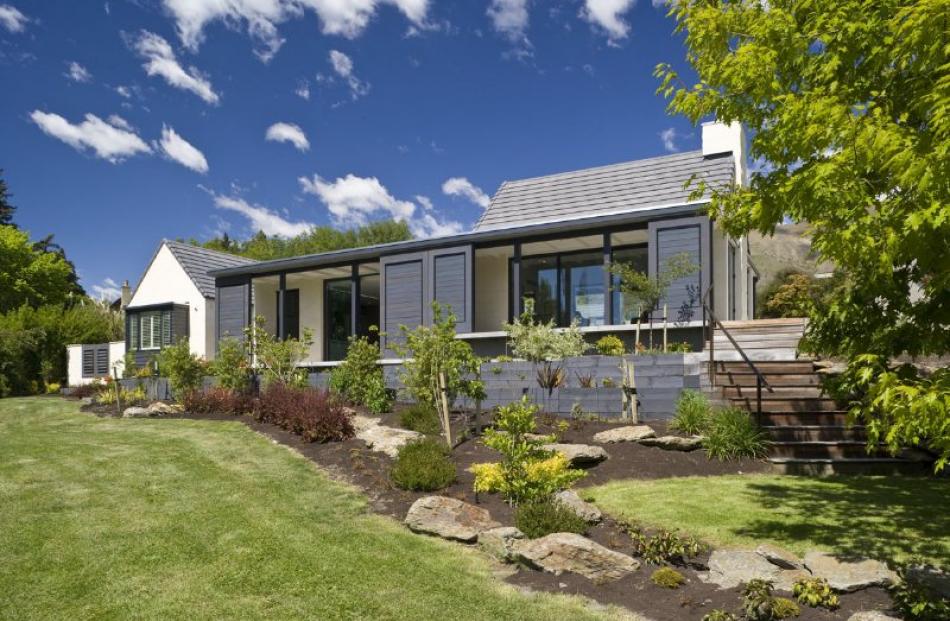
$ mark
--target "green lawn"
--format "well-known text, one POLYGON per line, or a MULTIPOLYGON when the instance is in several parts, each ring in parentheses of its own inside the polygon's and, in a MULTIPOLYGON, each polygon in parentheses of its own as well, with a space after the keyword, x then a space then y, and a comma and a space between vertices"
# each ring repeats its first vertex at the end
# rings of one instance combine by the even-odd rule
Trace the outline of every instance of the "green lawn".
POLYGON ((583 495, 593 497, 598 505, 614 516, 623 516, 650 526, 680 529, 715 545, 730 546, 753 546, 763 541, 770 541, 799 553, 812 549, 897 561, 906 560, 916 555, 938 564, 950 565, 950 480, 907 477, 842 477, 821 479, 789 476, 735 475, 730 476, 618 481, 583 490, 583 495))
POLYGON ((241 424, 175 420, 100 419, 79 412, 76 405, 55 398, 0 400, 0 619, 220 618, 405 619, 588 619, 596 616, 575 599, 551 595, 525 596, 492 577, 489 562, 475 551, 411 533, 395 521, 368 513, 364 498, 357 492, 325 477, 312 463, 258 435, 241 424))

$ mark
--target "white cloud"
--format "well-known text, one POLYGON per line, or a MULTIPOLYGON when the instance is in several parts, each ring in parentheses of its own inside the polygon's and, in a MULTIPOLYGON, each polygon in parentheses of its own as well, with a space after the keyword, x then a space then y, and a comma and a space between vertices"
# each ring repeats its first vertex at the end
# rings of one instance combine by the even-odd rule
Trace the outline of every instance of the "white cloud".
POLYGON ((69 63, 67 72, 64 75, 68 78, 76 82, 88 82, 93 78, 91 74, 84 66, 74 61, 69 63))
POLYGON ((372 216, 381 215, 388 216, 396 219, 409 221, 415 212, 416 205, 409 201, 396 200, 389 192, 375 177, 365 178, 350 174, 334 181, 327 181, 316 175, 311 179, 302 176, 299 181, 304 192, 317 196, 327 207, 334 221, 341 226, 359 226, 367 223, 372 216))
POLYGON ((655 8, 664 8, 668 6, 669 2, 669 0, 652 0, 652 6, 655 8))
POLYGON ((414 236, 422 238, 431 237, 437 237, 457 234, 463 231, 463 225, 457 221, 443 220, 436 219, 434 206, 432 202, 428 197, 421 195, 416 195, 416 200, 423 208, 422 214, 409 222, 410 230, 414 236))
POLYGON ((162 151, 167 158, 180 164, 196 172, 203 174, 208 172, 209 166, 203 153, 176 133, 172 127, 163 126, 161 141, 154 146, 162 151))
POLYGON ((30 20, 21 12, 16 8, 7 4, 0 4, 0 24, 7 30, 12 33, 18 33, 25 30, 25 26, 30 20))
POLYGON ((121 96, 126 99, 131 98, 132 92, 130 88, 126 86, 121 85, 116 87, 115 86, 115 91, 121 96))
POLYGON ((257 231, 261 231, 267 236, 291 237, 298 236, 311 230, 315 225, 309 222, 292 222, 287 220, 264 206, 250 203, 239 197, 220 195, 209 191, 213 198, 216 208, 233 211, 243 215, 249 220, 251 228, 257 231))
POLYGON ((208 78, 194 67, 186 69, 179 63, 169 43, 159 35, 143 30, 137 39, 132 44, 136 52, 147 61, 143 66, 149 76, 161 76, 171 86, 192 92, 210 104, 218 104, 219 96, 214 90, 208 78))
POLYGON ((450 196, 460 196, 483 208, 487 208, 490 203, 490 197, 482 190, 473 184, 465 177, 454 177, 445 181, 442 186, 443 193, 450 196))
POLYGON ((62 141, 78 150, 91 149, 97 157, 113 163, 117 163, 128 157, 141 153, 151 153, 150 147, 134 132, 129 130, 126 122, 118 124, 107 122, 92 114, 87 114, 81 124, 72 124, 60 115, 34 110, 29 117, 47 134, 62 141))
POLYGON ((676 141, 679 137, 675 129, 673 127, 662 130, 659 134, 665 150, 669 152, 675 152, 679 151, 679 147, 677 146, 676 141))
POLYGON ((107 119, 108 123, 114 126, 131 132, 135 132, 135 130, 131 124, 127 120, 120 116, 116 114, 111 114, 107 119))
POLYGON ((301 151, 305 151, 309 150, 310 146, 309 142, 304 132, 298 125, 283 122, 279 122, 272 125, 266 130, 265 139, 269 141, 280 142, 288 142, 301 151))
POLYGON ((278 33, 277 25, 289 19, 303 16, 309 9, 319 17, 323 34, 339 35, 352 39, 360 35, 373 17, 378 6, 383 4, 392 5, 402 12, 417 30, 427 30, 426 17, 430 0, 162 0, 166 10, 176 21, 179 36, 186 47, 193 51, 197 50, 204 38, 203 29, 211 22, 220 20, 233 27, 246 26, 248 32, 257 45, 256 54, 266 63, 277 53, 284 41, 278 33))
POLYGON ((615 45, 618 40, 626 38, 629 32, 629 24, 620 17, 634 7, 635 0, 585 0, 585 5, 581 12, 581 17, 606 33, 610 43, 615 45))
POLYGON ((96 284, 91 286, 93 297, 106 302, 113 302, 121 296, 121 289, 118 283, 114 280, 110 278, 105 278, 100 284, 96 284))
POLYGON ((528 5, 528 0, 492 0, 487 12, 496 31, 515 43, 524 39, 529 20, 528 5))
POLYGON ((362 81, 355 76, 353 72, 354 67, 352 59, 344 53, 337 50, 331 50, 329 54, 329 59, 332 67, 335 73, 346 81, 350 89, 352 99, 355 100, 369 93, 370 88, 370 84, 362 81))
POLYGON ((301 79, 298 83, 297 87, 294 92, 297 96, 305 100, 309 100, 311 94, 309 81, 305 79, 301 79))

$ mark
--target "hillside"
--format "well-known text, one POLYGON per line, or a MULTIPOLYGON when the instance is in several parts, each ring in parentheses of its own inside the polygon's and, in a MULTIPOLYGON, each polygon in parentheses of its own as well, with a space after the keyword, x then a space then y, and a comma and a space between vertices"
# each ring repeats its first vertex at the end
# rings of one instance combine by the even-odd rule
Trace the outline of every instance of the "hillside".
POLYGON ((756 231, 749 234, 750 246, 753 261, 760 274, 759 287, 760 291, 769 284, 777 272, 790 268, 797 269, 809 274, 832 271, 833 265, 829 262, 818 262, 812 251, 810 237, 807 232, 808 224, 788 224, 777 227, 773 236, 764 236, 756 231))

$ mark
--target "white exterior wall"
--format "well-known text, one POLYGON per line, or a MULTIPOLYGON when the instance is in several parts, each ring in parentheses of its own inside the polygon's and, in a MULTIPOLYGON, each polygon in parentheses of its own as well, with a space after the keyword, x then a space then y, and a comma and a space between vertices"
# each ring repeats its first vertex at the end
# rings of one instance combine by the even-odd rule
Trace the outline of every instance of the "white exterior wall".
POLYGON ((508 256, 495 254, 489 255, 480 255, 477 250, 474 255, 474 323, 473 327, 475 332, 486 332, 502 330, 504 323, 508 321, 509 284, 508 263, 508 256))
MULTIPOLYGON (((72 344, 67 346, 67 386, 76 386, 91 383, 94 378, 83 378, 82 373, 82 344, 72 344)), ((124 359, 125 351, 125 341, 109 342, 109 365, 110 373, 113 366, 124 359)))
POLYGON ((214 310, 213 301, 205 298, 168 248, 162 245, 133 295, 129 308, 168 303, 185 304, 189 305, 189 337, 190 349, 195 355, 212 360, 215 351, 214 342, 214 310))
MULTIPOLYGON (((314 341, 307 360, 303 364, 315 363, 324 361, 325 341, 324 328, 324 279, 310 275, 297 277, 288 275, 286 287, 290 289, 299 289, 299 300, 300 304, 299 315, 301 334, 304 328, 310 328, 313 332, 314 341)), ((264 317, 264 328, 270 333, 276 335, 277 329, 277 318, 276 299, 278 284, 269 281, 253 281, 254 295, 253 315, 264 317)))
MULTIPOLYGON (((713 221, 713 261, 714 311, 720 320, 724 321, 729 319, 729 289, 732 285, 729 276, 729 253, 730 237, 713 221)), ((737 246, 737 271, 736 320, 752 319, 750 312, 752 301, 751 268, 749 264, 748 243, 748 237, 743 237, 738 240, 732 240, 737 246)))

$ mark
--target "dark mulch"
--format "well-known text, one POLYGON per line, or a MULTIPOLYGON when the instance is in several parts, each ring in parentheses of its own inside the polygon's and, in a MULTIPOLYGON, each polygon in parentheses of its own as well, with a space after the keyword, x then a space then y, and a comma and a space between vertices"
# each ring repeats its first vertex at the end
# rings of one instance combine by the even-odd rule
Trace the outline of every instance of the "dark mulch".
MULTIPOLYGON (((658 587, 649 580, 654 567, 644 563, 640 571, 620 581, 600 586, 576 574, 555 575, 514 566, 506 581, 516 586, 542 591, 581 595, 605 604, 619 605, 658 621, 699 620, 714 607, 739 612, 740 589, 720 590, 699 580, 698 573, 708 555, 692 561, 696 567, 677 567, 687 577, 687 583, 675 591, 658 587)), ((429 494, 404 491, 394 487, 388 477, 393 460, 382 454, 368 450, 363 442, 355 439, 325 444, 309 443, 274 425, 256 422, 249 416, 181 414, 162 418, 179 419, 240 421, 256 431, 299 452, 338 479, 360 487, 367 495, 373 510, 401 521, 414 501, 429 494)), ((579 487, 593 485, 620 478, 653 478, 766 472, 769 464, 758 461, 719 462, 707 460, 702 450, 686 453, 641 446, 633 442, 605 445, 611 458, 589 470, 579 487)), ((498 454, 477 440, 463 439, 453 450, 458 477, 455 483, 438 493, 478 505, 488 510, 494 519, 505 524, 514 524, 513 510, 497 494, 474 495, 473 476, 466 469, 474 463, 498 460, 498 454)), ((887 609, 890 605, 889 595, 882 589, 870 589, 841 596, 841 607, 834 612, 802 606, 801 621, 846 620, 858 610, 887 609)), ((596 542, 623 553, 633 554, 633 542, 614 521, 609 519, 591 528, 587 536, 596 542)), ((616 425, 597 421, 575 421, 563 437, 564 442, 591 443, 591 435, 616 425)), ((103 416, 115 416, 115 407, 86 405, 81 409, 103 416)), ((383 425, 398 426, 398 410, 382 417, 383 425)), ((667 431, 665 422, 647 421, 661 435, 667 431)), ((453 424, 458 435, 467 425, 461 416, 453 424)), ((542 425, 541 433, 550 431, 542 425)))

